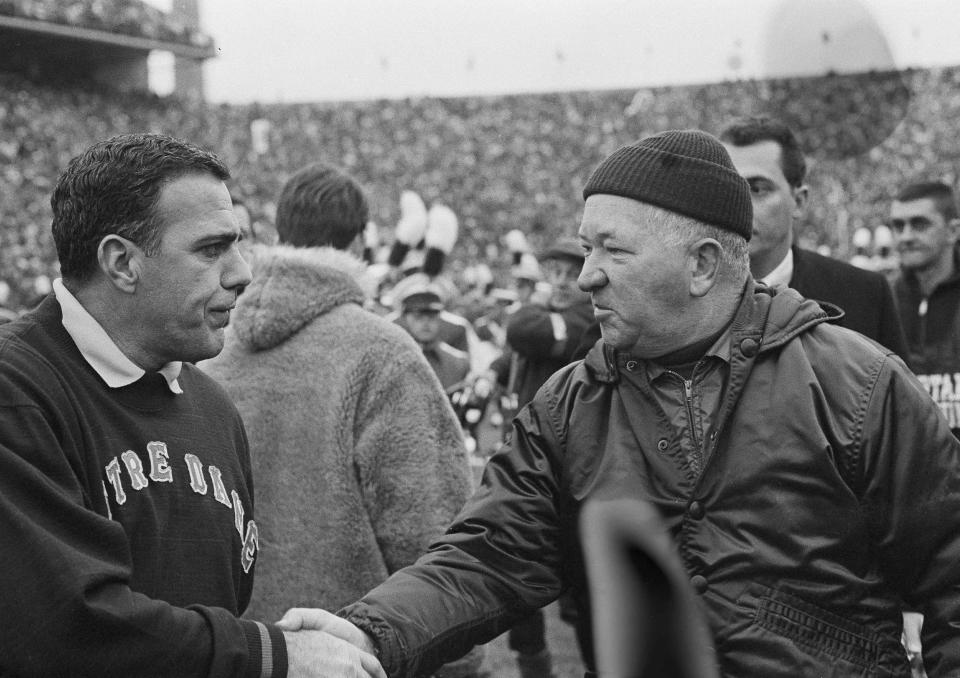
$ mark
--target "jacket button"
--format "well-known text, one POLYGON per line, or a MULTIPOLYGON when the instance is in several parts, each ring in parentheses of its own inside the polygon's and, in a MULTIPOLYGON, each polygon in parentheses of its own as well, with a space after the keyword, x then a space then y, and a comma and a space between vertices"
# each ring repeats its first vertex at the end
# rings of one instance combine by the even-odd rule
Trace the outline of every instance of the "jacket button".
POLYGON ((669 444, 667 440, 663 438, 658 441, 657 446, 658 450, 662 452, 666 450, 667 449, 669 444))
POLYGON ((757 353, 759 346, 758 342, 754 339, 749 337, 742 340, 740 344, 741 352, 747 357, 753 357, 757 353))
POLYGON ((638 362, 634 360, 630 360, 625 363, 625 368, 629 371, 633 371, 637 368, 638 364, 638 362))
POLYGON ((693 501, 689 507, 689 515, 694 519, 699 520, 703 518, 705 514, 705 510, 702 504, 697 501, 693 501))
POLYGON ((701 575, 694 575, 690 580, 691 586, 693 587, 694 591, 700 594, 704 593, 708 587, 708 583, 705 577, 701 575))

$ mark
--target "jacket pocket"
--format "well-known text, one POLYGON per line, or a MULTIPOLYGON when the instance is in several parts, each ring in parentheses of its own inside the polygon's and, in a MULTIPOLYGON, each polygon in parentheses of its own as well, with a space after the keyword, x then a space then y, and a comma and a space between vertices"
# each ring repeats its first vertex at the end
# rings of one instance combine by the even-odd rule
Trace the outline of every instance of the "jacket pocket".
POLYGON ((879 635, 867 627, 839 616, 795 596, 777 590, 765 588, 756 592, 754 623, 767 630, 790 640, 805 650, 828 655, 838 660, 843 660, 865 670, 876 668, 880 654, 881 643, 879 635))

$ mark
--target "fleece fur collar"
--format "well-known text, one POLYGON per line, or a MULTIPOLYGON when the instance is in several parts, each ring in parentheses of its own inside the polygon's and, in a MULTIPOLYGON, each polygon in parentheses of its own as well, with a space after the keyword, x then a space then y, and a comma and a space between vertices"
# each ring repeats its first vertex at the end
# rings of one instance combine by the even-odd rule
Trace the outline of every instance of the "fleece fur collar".
POLYGON ((251 351, 269 349, 285 341, 314 319, 343 304, 354 303, 360 305, 364 303, 365 266, 363 262, 346 252, 327 247, 317 248, 296 248, 284 245, 270 247, 254 246, 248 255, 253 275, 253 280, 239 299, 231 321, 232 330, 240 342, 251 351))

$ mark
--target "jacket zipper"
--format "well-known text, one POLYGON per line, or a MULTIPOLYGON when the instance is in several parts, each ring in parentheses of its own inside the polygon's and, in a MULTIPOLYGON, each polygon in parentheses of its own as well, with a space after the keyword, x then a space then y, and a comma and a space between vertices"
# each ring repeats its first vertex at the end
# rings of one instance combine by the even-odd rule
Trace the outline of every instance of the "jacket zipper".
POLYGON ((694 452, 698 473, 702 472, 703 464, 703 452, 697 429, 698 428, 693 409, 693 395, 692 391, 693 381, 685 379, 683 380, 686 405, 694 447, 694 452))
POLYGON ((691 436, 693 443, 693 451, 694 459, 692 460, 698 475, 702 471, 703 463, 703 452, 701 448, 701 444, 697 429, 697 423, 694 415, 692 385, 693 387, 693 379, 687 380, 678 373, 671 370, 667 370, 668 373, 674 376, 683 383, 685 405, 688 417, 688 422, 691 436))

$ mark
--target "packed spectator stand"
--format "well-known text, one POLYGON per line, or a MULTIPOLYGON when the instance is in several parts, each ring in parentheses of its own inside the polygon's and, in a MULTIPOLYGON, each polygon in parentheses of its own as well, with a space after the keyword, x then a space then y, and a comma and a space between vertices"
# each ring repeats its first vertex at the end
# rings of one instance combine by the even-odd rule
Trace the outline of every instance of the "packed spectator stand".
MULTIPOLYGON (((918 175, 956 182, 960 160, 960 142, 952 127, 960 105, 960 67, 756 81, 735 81, 694 86, 485 97, 400 99, 320 103, 222 105, 135 93, 117 93, 84 82, 53 86, 16 74, 0 74, 0 279, 11 288, 6 305, 23 309, 35 301, 56 274, 56 257, 49 231, 51 186, 70 158, 97 139, 132 131, 161 131, 191 140, 220 153, 234 173, 231 189, 249 205, 255 219, 270 221, 276 193, 291 171, 317 159, 336 163, 364 182, 370 193, 373 217, 387 240, 398 216, 400 191, 416 190, 427 203, 442 201, 458 214, 461 233, 446 270, 455 276, 475 261, 488 261, 496 277, 506 276, 510 264, 503 252, 502 236, 514 227, 526 231, 534 247, 575 230, 582 204, 580 190, 590 169, 617 146, 663 129, 696 127, 716 133, 734 115, 765 112, 784 118, 798 131, 811 159, 811 205, 799 236, 806 246, 826 246, 837 256, 852 256, 851 236, 861 225, 871 229, 883 222, 892 188, 918 175)), ((32 2, 0 2, 0 13, 30 7, 32 2)))
POLYGON ((138 0, 63 0, 52 2, 45 0, 0 0, 0 15, 60 24, 163 41, 201 46, 213 44, 211 37, 180 22, 172 15, 138 0))

